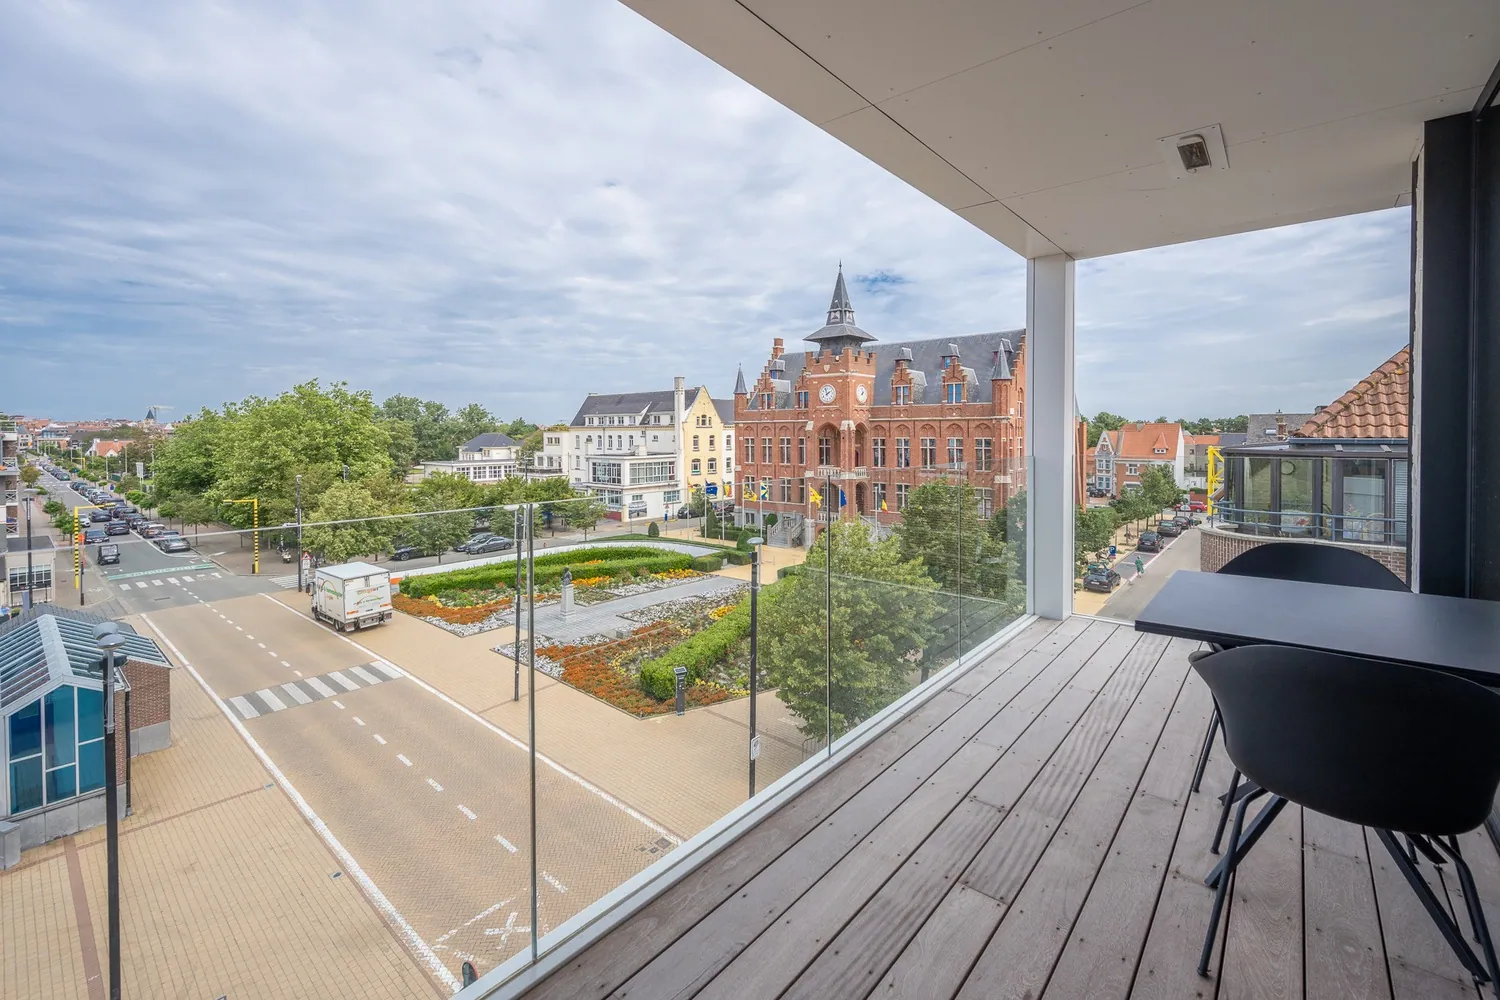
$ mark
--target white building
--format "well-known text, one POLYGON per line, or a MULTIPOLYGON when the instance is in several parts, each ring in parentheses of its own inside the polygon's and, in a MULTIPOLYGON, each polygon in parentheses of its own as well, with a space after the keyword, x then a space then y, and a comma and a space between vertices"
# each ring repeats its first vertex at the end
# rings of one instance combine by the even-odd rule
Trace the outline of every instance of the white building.
POLYGON ((477 483, 489 484, 518 474, 521 444, 503 433, 485 433, 460 445, 458 460, 447 461, 426 461, 421 463, 420 479, 439 471, 462 475, 477 483))
POLYGON ((543 448, 531 455, 529 464, 525 467, 525 478, 529 480, 544 479, 569 475, 571 465, 570 430, 565 424, 546 428, 543 432, 543 448))

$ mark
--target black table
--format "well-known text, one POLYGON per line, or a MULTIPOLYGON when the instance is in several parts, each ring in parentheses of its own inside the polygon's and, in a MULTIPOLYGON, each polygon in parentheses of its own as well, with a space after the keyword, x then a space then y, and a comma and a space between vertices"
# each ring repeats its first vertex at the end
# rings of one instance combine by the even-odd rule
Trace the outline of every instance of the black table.
POLYGON ((1500 687, 1500 603, 1496 602, 1212 573, 1176 571, 1136 619, 1136 630, 1208 642, 1253 643, 1291 646, 1374 658, 1441 670, 1492 687, 1500 687))

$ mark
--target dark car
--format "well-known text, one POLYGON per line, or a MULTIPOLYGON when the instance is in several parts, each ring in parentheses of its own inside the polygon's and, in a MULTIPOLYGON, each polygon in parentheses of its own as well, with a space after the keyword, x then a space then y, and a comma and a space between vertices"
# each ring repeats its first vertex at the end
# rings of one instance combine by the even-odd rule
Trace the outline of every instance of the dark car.
POLYGON ((1121 575, 1109 566, 1102 563, 1095 563, 1090 565, 1088 570, 1083 579, 1083 585, 1086 590, 1109 593, 1121 583, 1121 575))
POLYGON ((99 545, 96 555, 96 565, 118 564, 120 560, 120 549, 119 544, 109 543, 99 545))
POLYGON ((108 523, 106 530, 107 534, 111 536, 122 535, 128 534, 130 530, 129 525, 123 520, 113 520, 108 523))
POLYGON ((491 532, 481 532, 473 535, 464 542, 454 547, 454 551, 463 552, 470 552, 474 551, 474 546, 482 544, 497 536, 491 532))
POLYGON ((90 511, 88 516, 90 521, 95 522, 107 522, 111 519, 109 513, 103 510, 95 509, 90 511))
POLYGON ((190 544, 183 537, 176 535, 160 537, 157 542, 158 546, 163 552, 172 553, 190 551, 190 544))
POLYGON ((139 526, 138 532, 142 537, 150 539, 159 537, 166 529, 164 525, 156 522, 146 522, 139 526))
POLYGON ((124 521, 128 527, 132 530, 136 529, 140 525, 146 522, 146 518, 142 515, 138 513, 132 513, 125 516, 124 521))
POLYGON ((424 556, 428 553, 422 547, 413 545, 401 545, 392 550, 391 559, 397 561, 404 561, 413 558, 424 556))
POLYGON ((1163 544, 1159 535, 1155 532, 1149 531, 1145 531, 1140 534, 1137 544, 1138 551, 1157 552, 1162 550, 1163 544))
POLYGON ((487 553, 512 549, 516 543, 506 536, 494 535, 485 540, 471 544, 465 551, 472 554, 487 553))
POLYGON ((1167 537, 1173 537, 1181 535, 1183 528, 1176 521, 1163 519, 1158 521, 1157 528, 1157 533, 1167 537))
POLYGON ((106 530, 102 528, 89 528, 84 531, 84 543, 89 544, 103 542, 108 538, 108 534, 106 530))
POLYGON ((693 515, 691 507, 688 505, 682 505, 676 512, 675 517, 679 519, 684 519, 691 518, 693 515))
POLYGON ((136 508, 128 503, 123 501, 118 501, 113 505, 113 510, 116 515, 121 516, 137 512, 136 508))

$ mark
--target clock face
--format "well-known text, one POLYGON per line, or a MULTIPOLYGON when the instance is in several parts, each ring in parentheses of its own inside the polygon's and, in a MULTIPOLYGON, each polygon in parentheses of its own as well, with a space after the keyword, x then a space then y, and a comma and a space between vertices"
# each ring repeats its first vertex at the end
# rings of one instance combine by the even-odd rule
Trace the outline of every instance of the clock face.
POLYGON ((861 403, 865 403, 868 393, 865 384, 859 384, 856 388, 855 393, 857 401, 861 403))
POLYGON ((836 388, 831 384, 824 384, 819 391, 819 398, 822 403, 826 404, 830 404, 835 400, 836 394, 836 388))

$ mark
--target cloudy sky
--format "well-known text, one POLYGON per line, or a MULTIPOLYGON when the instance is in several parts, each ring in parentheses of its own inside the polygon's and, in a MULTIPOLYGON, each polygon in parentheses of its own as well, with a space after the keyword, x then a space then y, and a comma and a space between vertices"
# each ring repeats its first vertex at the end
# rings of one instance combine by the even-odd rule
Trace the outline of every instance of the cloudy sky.
MULTIPOLYGON (((398 391, 545 421, 570 415, 582 393, 665 387, 676 373, 727 395, 737 360, 758 368, 774 335, 794 341, 820 324, 838 261, 844 261, 861 326, 886 341, 1024 325, 1024 262, 1004 248, 612 0, 138 2, 35 0, 0 10, 0 409, 59 418, 141 414, 150 403, 175 406, 169 416, 314 378, 346 381, 383 397, 398 391)), ((1144 417, 1306 409, 1334 398, 1406 339, 1408 214, 1402 210, 1082 263, 1077 282, 1079 405, 1144 417)))

